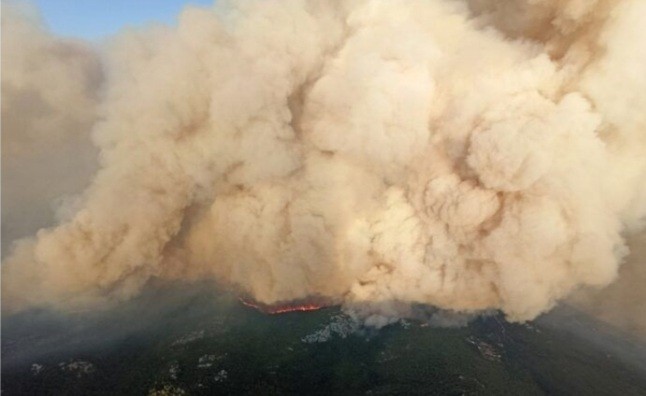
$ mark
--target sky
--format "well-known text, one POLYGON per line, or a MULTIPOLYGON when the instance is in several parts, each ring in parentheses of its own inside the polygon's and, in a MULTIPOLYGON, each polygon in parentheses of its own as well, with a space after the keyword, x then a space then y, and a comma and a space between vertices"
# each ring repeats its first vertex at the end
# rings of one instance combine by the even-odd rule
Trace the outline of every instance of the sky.
POLYGON ((207 6, 213 4, 214 0, 34 0, 33 3, 38 7, 47 25, 56 35, 77 37, 90 40, 98 40, 115 33, 125 26, 140 26, 152 22, 160 22, 168 24, 174 24, 177 16, 183 7, 189 4, 207 6))

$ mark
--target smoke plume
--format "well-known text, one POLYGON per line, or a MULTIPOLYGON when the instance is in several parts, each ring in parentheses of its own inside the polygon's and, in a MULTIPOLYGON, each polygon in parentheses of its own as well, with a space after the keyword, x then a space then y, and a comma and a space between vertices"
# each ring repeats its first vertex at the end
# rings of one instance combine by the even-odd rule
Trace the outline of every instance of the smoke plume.
MULTIPOLYGON (((517 322, 534 318, 580 288, 603 288, 617 277, 619 266, 629 252, 623 238, 641 229, 646 214, 646 42, 640 37, 646 23, 646 3, 638 0, 218 1, 211 9, 186 8, 176 26, 127 31, 110 41, 103 58, 106 77, 98 120, 91 129, 101 168, 58 225, 16 242, 3 264, 3 304, 10 309, 46 305, 65 308, 110 303, 135 296, 152 279, 213 279, 235 285, 263 305, 314 297, 360 309, 367 321, 375 324, 404 315, 414 303, 470 314, 500 310, 517 322)), ((3 11, 3 164, 19 163, 13 156, 4 157, 8 139, 19 132, 34 144, 49 149, 49 134, 90 133, 86 127, 94 112, 87 67, 94 66, 83 52, 56 51, 55 39, 43 37, 41 30, 3 11), (28 79, 33 95, 48 101, 50 114, 82 130, 9 109, 16 119, 28 120, 28 126, 6 122, 5 107, 13 106, 17 76, 37 63, 45 77, 57 71, 70 79, 28 79), (24 65, 8 66, 9 52, 34 51, 47 62, 28 59, 24 65), (5 39, 31 43, 37 39, 49 45, 7 47, 5 39), (64 88, 71 99, 48 94, 64 88), (10 23, 26 27, 9 30, 10 23)))
POLYGON ((88 182, 96 168, 96 150, 90 141, 90 129, 97 116, 96 111, 101 75, 100 63, 97 54, 88 46, 80 42, 53 38, 42 28, 36 10, 21 3, 2 2, 2 234, 3 256, 14 239, 31 235, 43 226, 51 226, 54 221, 53 202, 64 196, 80 192, 88 182))

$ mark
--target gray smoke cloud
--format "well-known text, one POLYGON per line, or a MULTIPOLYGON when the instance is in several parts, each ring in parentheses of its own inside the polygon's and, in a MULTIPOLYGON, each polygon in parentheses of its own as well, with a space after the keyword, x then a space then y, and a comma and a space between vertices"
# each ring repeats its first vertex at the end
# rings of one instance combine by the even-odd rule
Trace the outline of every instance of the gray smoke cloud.
MULTIPOLYGON (((176 28, 161 27, 123 33, 112 41, 104 56, 107 79, 92 137, 100 153, 100 169, 58 225, 17 242, 3 265, 3 304, 9 309, 46 305, 66 309, 130 299, 151 279, 214 279, 232 284, 265 305, 314 296, 359 309, 366 322, 376 324, 406 315, 414 303, 467 314, 499 309, 514 322, 532 319, 581 288, 601 288, 613 282, 628 251, 624 237, 643 228, 646 200, 646 44, 639 35, 646 22, 646 3, 639 1, 377 1, 246 1, 219 1, 212 9, 186 8, 176 28)), ((18 128, 5 124, 5 101, 14 94, 5 88, 6 40, 31 40, 34 34, 19 35, 6 30, 3 11, 3 138, 18 128)), ((51 114, 93 114, 91 103, 85 109, 63 101, 51 114)), ((64 53, 50 56, 78 68, 64 53)), ((47 92, 47 84, 32 80, 36 92, 47 92)), ((83 85, 83 73, 74 72, 73 86, 83 85)), ((55 132, 67 129, 49 123, 55 132)))
POLYGON ((81 192, 97 169, 96 160, 97 151, 92 144, 89 131, 97 116, 98 91, 102 77, 99 58, 92 48, 81 42, 54 38, 43 28, 36 10, 23 3, 2 2, 2 185, 2 250, 4 256, 14 239, 30 236, 40 228, 51 225, 55 222, 54 208, 61 205, 62 197, 67 196, 69 201, 74 193, 81 192))
POLYGON ((643 312, 643 304, 645 300, 644 287, 646 283, 646 233, 630 236, 627 242, 631 252, 625 263, 621 266, 617 280, 601 291, 586 289, 575 292, 566 302, 586 312, 631 334, 639 336, 643 339, 646 335, 646 316, 643 312))

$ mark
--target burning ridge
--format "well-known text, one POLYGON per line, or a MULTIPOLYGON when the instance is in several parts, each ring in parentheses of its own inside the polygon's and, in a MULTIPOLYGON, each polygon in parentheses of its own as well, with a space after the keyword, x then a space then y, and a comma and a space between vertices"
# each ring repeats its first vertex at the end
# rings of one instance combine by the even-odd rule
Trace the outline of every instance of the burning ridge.
POLYGON ((266 304, 258 302, 248 297, 239 297, 239 301, 245 306, 249 307, 269 315, 274 315, 295 312, 301 312, 314 311, 328 307, 333 305, 330 303, 325 301, 321 298, 310 298, 287 301, 283 301, 273 304, 266 304))

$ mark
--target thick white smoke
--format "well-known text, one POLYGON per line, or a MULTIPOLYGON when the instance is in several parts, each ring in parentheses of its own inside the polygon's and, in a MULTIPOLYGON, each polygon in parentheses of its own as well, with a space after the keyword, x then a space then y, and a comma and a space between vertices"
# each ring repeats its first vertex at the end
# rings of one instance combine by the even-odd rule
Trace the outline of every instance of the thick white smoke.
POLYGON ((605 286, 613 281, 627 251, 622 234, 640 229, 646 209, 646 43, 639 35, 646 22, 645 1, 412 1, 246 1, 220 2, 211 10, 189 8, 182 13, 177 29, 162 28, 126 33, 115 40, 108 53, 106 97, 92 135, 100 150, 101 167, 70 218, 19 243, 4 264, 3 297, 14 308, 36 305, 74 306, 129 298, 153 278, 212 278, 231 283, 266 304, 315 296, 360 309, 369 323, 380 324, 385 318, 406 315, 408 305, 419 303, 467 313, 500 308, 511 320, 530 320, 582 286, 605 286))

